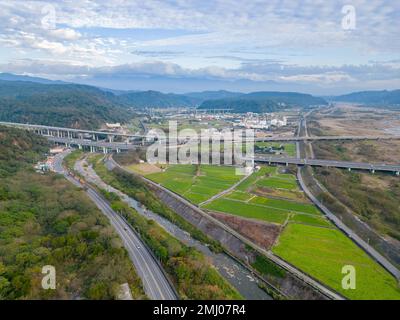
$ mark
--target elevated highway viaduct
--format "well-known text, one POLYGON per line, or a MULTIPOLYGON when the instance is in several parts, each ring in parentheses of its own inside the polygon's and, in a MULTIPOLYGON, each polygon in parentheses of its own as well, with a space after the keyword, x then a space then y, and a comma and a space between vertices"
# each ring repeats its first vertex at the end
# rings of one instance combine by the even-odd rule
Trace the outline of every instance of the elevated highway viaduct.
MULTIPOLYGON (((80 148, 86 147, 92 152, 101 152, 106 153, 115 151, 118 152, 137 149, 144 144, 145 135, 116 133, 57 127, 16 123, 4 122, 0 122, 0 125, 20 128, 30 130, 45 137, 49 140, 58 143, 80 148), (121 136, 126 138, 125 142, 117 142, 113 139, 117 136, 121 136), (84 135, 88 135, 93 139, 84 139, 84 135), (130 138, 141 138, 131 142, 130 138), (100 140, 100 136, 107 139, 100 140)), ((390 172, 400 175, 400 165, 394 165, 382 163, 366 163, 352 162, 329 160, 264 156, 257 155, 252 158, 245 158, 247 160, 264 163, 289 165, 290 164, 301 166, 310 165, 308 166, 331 167, 342 168, 350 170, 356 169, 361 170, 368 170, 374 173, 375 171, 390 172)), ((351 137, 353 136, 337 137, 313 137, 307 136, 303 137, 295 136, 297 137, 277 138, 260 138, 264 141, 302 141, 311 139, 320 140, 383 139, 398 139, 400 136, 385 136, 379 137, 375 136, 351 137)))
MULTIPOLYGON (((96 141, 101 139, 105 139, 112 143, 117 137, 124 141, 128 142, 133 140, 142 141, 142 139, 153 139, 150 133, 141 134, 135 134, 115 132, 105 131, 86 130, 82 129, 70 128, 51 126, 6 122, 0 122, 0 125, 19 128, 33 131, 40 135, 51 136, 60 138, 81 139, 88 137, 96 141)), ((400 135, 376 135, 354 136, 294 136, 288 137, 284 136, 264 137, 260 137, 248 140, 250 142, 254 141, 259 142, 290 142, 307 141, 352 140, 400 140, 400 135)), ((166 140, 166 138, 159 137, 155 137, 154 140, 166 140)), ((168 138, 175 141, 177 137, 170 137, 168 138)), ((241 141, 246 142, 245 137, 241 141)))

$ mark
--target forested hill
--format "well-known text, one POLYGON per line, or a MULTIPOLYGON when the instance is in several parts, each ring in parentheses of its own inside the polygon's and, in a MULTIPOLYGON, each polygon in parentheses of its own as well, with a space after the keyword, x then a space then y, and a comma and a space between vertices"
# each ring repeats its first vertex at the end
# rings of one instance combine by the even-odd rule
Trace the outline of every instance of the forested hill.
POLYGON ((81 85, 67 84, 44 84, 25 81, 0 81, 0 121, 6 121, 70 127, 78 128, 93 129, 98 128, 106 122, 123 122, 127 120, 132 116, 132 112, 122 105, 114 95, 93 87, 81 85))
POLYGON ((382 105, 386 106, 387 105, 400 105, 400 90, 394 90, 392 91, 385 90, 381 91, 367 91, 351 93, 346 95, 332 97, 332 100, 337 101, 349 102, 367 104, 382 105))
POLYGON ((192 107, 196 106, 199 102, 198 98, 191 97, 184 95, 169 93, 167 94, 156 91, 139 91, 135 92, 129 92, 121 94, 118 97, 120 101, 128 106, 139 108, 144 108, 149 107, 158 108, 181 107, 192 107))
POLYGON ((134 299, 140 299, 145 297, 141 283, 120 240, 111 228, 108 221, 81 190, 77 190, 72 184, 62 177, 51 173, 43 175, 33 172, 33 164, 49 149, 46 140, 23 131, 15 129, 0 127, 0 299, 114 299, 121 284, 129 283, 134 299), (44 290, 41 285, 42 277, 42 266, 51 265, 56 268, 56 290, 44 290))
POLYGON ((272 112, 283 109, 296 107, 307 108, 313 105, 326 105, 327 103, 324 99, 312 96, 313 95, 291 92, 252 92, 254 93, 245 94, 235 97, 222 99, 210 100, 204 101, 199 108, 202 109, 216 109, 225 108, 232 109, 236 112, 253 112, 257 113, 266 112, 272 112))
POLYGON ((13 174, 23 167, 27 165, 31 166, 40 159, 49 148, 48 143, 46 139, 32 134, 26 131, 7 128, 0 126, 0 179, 13 174))

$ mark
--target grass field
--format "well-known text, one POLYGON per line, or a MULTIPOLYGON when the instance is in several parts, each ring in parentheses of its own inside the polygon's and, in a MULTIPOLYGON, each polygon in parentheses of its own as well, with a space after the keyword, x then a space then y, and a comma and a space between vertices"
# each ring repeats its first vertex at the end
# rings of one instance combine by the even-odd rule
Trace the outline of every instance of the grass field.
POLYGON ((254 196, 248 193, 235 190, 236 191, 231 192, 224 197, 228 199, 238 200, 246 202, 250 200, 250 199, 254 197, 254 196))
POLYGON ((329 222, 323 217, 319 211, 313 204, 301 202, 293 201, 293 199, 277 198, 265 196, 254 195, 251 190, 256 186, 260 185, 264 186, 268 185, 269 190, 282 190, 282 184, 287 188, 283 189, 286 193, 290 192, 299 191, 295 176, 287 173, 280 173, 278 167, 263 167, 254 173, 237 187, 236 190, 204 206, 204 209, 232 214, 248 218, 260 220, 275 223, 282 224, 290 217, 289 221, 295 223, 302 223, 320 226, 330 226, 329 222), (314 218, 312 215, 319 216, 314 218))
POLYGON ((269 167, 263 166, 259 170, 255 172, 238 186, 236 189, 242 191, 246 191, 259 179, 268 174, 272 174, 271 175, 276 173, 277 169, 276 167, 269 167))
POLYGON ((316 226, 325 227, 333 227, 333 226, 323 215, 319 216, 300 214, 295 214, 290 217, 289 222, 294 223, 298 223, 316 226))
POLYGON ((263 207, 258 205, 250 204, 243 202, 224 198, 220 198, 208 204, 203 207, 204 208, 210 210, 228 213, 247 218, 256 219, 274 223, 283 224, 288 216, 288 212, 279 209, 269 208, 263 207))
POLYGON ((181 195, 193 203, 198 204, 227 189, 240 180, 242 176, 236 175, 234 167, 224 166, 216 166, 202 165, 198 166, 194 165, 170 165, 165 171, 146 175, 146 177, 181 195))
POLYGON ((351 299, 400 299, 400 292, 398 283, 389 273, 376 263, 363 251, 359 248, 349 239, 339 231, 335 229, 314 227, 300 224, 289 224, 285 229, 279 239, 278 245, 273 248, 273 252, 292 264, 351 299), (356 289, 344 290, 340 284, 344 275, 341 272, 343 265, 353 265, 356 270, 356 289))
POLYGON ((273 177, 269 177, 261 179, 257 181, 257 185, 262 187, 273 188, 283 189, 290 190, 294 190, 298 188, 298 186, 295 180, 287 179, 276 176, 271 176, 273 177))
POLYGON ((296 153, 296 145, 293 143, 289 143, 269 142, 260 142, 260 141, 255 143, 255 147, 266 148, 272 147, 277 149, 281 147, 279 146, 283 146, 285 148, 281 151, 284 153, 285 153, 290 157, 294 157, 296 153))
POLYGON ((310 204, 297 203, 297 202, 280 199, 274 199, 256 196, 256 197, 251 198, 250 203, 262 205, 269 207, 272 207, 286 210, 291 211, 304 213, 313 214, 319 215, 321 213, 319 211, 314 205, 310 204))

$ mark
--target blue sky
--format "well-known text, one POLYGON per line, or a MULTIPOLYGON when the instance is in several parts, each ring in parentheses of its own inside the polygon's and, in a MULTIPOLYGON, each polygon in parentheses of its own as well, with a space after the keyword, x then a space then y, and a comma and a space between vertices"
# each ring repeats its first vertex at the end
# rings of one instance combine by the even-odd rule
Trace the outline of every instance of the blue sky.
POLYGON ((400 1, 269 0, 261 1, 129 1, 119 0, 97 1, 38 1, 0 0, 0 71, 85 83, 120 89, 150 89, 174 92, 227 89, 241 91, 266 90, 296 90, 319 94, 334 94, 367 89, 400 89, 400 1), (345 18, 349 18, 356 28, 347 29, 345 18), (342 11, 345 5, 351 5, 351 11, 342 11))

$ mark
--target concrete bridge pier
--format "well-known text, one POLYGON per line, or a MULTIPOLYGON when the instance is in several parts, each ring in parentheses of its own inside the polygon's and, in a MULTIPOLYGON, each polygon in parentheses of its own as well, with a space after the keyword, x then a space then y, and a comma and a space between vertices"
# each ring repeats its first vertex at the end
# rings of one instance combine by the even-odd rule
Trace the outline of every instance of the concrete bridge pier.
POLYGON ((78 144, 78 149, 81 150, 82 150, 82 145, 80 144, 78 144))
POLYGON ((348 168, 348 170, 350 173, 352 169, 350 168, 348 168))
POLYGON ((396 176, 400 176, 400 172, 398 170, 396 173, 396 176))
POLYGON ((117 154, 121 152, 122 151, 118 148, 116 148, 116 152, 117 154))
POLYGON ((91 153, 95 153, 95 147, 91 146, 90 147, 90 151, 91 153))
POLYGON ((103 153, 106 154, 108 153, 108 149, 105 147, 103 147, 103 153))
POLYGON ((375 169, 371 169, 371 173, 374 174, 375 174, 375 169))

